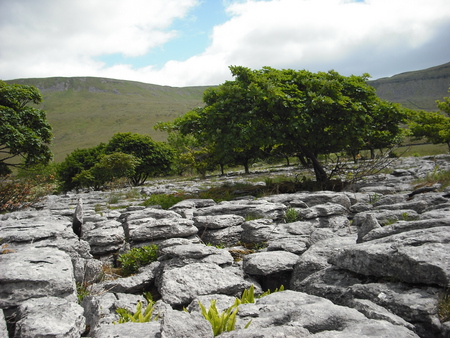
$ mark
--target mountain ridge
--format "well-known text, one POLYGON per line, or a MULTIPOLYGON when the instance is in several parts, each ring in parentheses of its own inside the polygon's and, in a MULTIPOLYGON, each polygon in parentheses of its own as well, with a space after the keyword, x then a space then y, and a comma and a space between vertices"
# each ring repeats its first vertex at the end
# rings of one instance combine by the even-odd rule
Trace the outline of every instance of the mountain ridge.
MULTIPOLYGON (((167 134, 152 129, 156 123, 169 121, 195 108, 203 105, 203 91, 214 86, 171 87, 135 81, 93 77, 86 77, 64 77, 30 78, 7 80, 6 83, 33 85, 41 91, 44 101, 39 107, 47 112, 47 119, 53 128, 54 140, 52 147, 56 162, 62 161, 67 154, 78 148, 92 147, 102 142, 107 142, 116 132, 132 132, 149 135, 158 142, 166 139, 167 134)), ((410 109, 437 110, 435 101, 449 95, 447 91, 450 86, 450 63, 421 70, 402 73, 389 77, 368 81, 369 84, 376 88, 378 96, 386 100, 399 103, 410 109)))

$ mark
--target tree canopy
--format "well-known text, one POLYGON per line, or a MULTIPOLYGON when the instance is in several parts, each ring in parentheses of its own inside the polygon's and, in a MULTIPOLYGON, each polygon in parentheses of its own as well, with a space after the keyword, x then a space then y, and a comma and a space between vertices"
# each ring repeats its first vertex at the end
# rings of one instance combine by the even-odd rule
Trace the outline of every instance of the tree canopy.
POLYGON ((173 155, 172 149, 166 144, 162 142, 156 142, 149 136, 129 132, 127 133, 116 133, 108 143, 105 149, 106 153, 120 152, 133 155, 140 161, 135 168, 135 173, 129 177, 133 185, 142 185, 148 178, 164 174, 170 171, 173 155))
POLYGON ((231 161, 241 160, 242 164, 254 157, 259 158, 277 146, 294 154, 308 158, 313 165, 317 182, 325 182, 330 178, 318 159, 318 155, 351 150, 355 151, 387 146, 393 143, 401 133, 400 123, 405 121, 407 114, 400 106, 377 98, 375 89, 366 83, 369 75, 345 77, 334 71, 314 73, 304 70, 298 71, 290 69, 282 70, 265 67, 260 70, 254 70, 239 66, 229 67, 235 79, 206 91, 204 95, 205 106, 177 120, 178 129, 183 133, 191 133, 206 143, 214 145, 219 158, 231 161))
POLYGON ((43 99, 38 89, 32 86, 14 84, 9 85, 0 80, 0 175, 11 173, 11 167, 18 166, 28 166, 38 164, 47 164, 52 158, 50 147, 53 135, 51 125, 46 121, 46 111, 29 106, 30 103, 39 104, 43 99), (21 162, 16 159, 21 158, 21 162))
POLYGON ((441 112, 432 112, 420 111, 414 114, 409 125, 411 133, 415 139, 425 138, 429 142, 435 144, 446 143, 450 153, 450 97, 444 97, 444 101, 436 101, 437 105, 441 112))

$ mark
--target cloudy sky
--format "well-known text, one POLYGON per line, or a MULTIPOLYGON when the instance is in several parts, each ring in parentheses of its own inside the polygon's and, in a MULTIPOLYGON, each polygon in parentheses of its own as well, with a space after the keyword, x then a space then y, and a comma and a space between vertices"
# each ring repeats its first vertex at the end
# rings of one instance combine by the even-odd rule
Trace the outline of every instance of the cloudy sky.
POLYGON ((333 69, 344 75, 368 73, 375 79, 407 71, 426 68, 450 62, 450 0, 201 0, 0 0, 0 79, 63 76, 93 76, 124 79, 169 86, 215 85, 231 78, 228 65, 240 65, 256 69, 263 67, 305 69, 316 72, 333 69))

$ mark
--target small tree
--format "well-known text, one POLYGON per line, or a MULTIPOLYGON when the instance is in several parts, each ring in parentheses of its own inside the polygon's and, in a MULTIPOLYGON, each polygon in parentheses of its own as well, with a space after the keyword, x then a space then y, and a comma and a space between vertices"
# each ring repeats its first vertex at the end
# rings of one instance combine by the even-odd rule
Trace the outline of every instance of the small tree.
POLYGON ((90 148, 77 149, 67 155, 64 161, 58 165, 57 171, 58 179, 60 183, 60 189, 63 191, 68 191, 79 188, 83 185, 80 179, 74 180, 75 177, 83 172, 92 168, 100 159, 104 154, 105 144, 101 143, 100 145, 90 148))
POLYGON ((130 178, 131 183, 136 186, 141 185, 150 177, 166 174, 170 172, 173 155, 172 149, 166 144, 162 142, 156 142, 149 136, 130 132, 128 133, 118 133, 114 135, 105 148, 106 153, 120 152, 133 155, 135 158, 139 159, 139 163, 135 168, 135 173, 130 178))
POLYGON ((100 189, 104 185, 113 181, 124 177, 129 178, 135 176, 135 168, 140 162, 137 158, 130 154, 118 153, 114 153, 101 156, 98 162, 88 170, 84 170, 73 178, 73 181, 83 187, 92 187, 96 190, 100 189))
POLYGON ((450 153, 450 97, 444 97, 444 101, 436 101, 437 105, 441 112, 431 112, 421 111, 414 113, 409 125, 412 136, 416 139, 424 138, 429 142, 435 144, 439 144, 443 143, 447 144, 450 153))
POLYGON ((15 84, 9 85, 0 80, 0 175, 5 175, 11 173, 11 167, 29 166, 39 164, 46 164, 51 160, 52 156, 50 145, 53 136, 51 125, 47 122, 45 111, 27 105, 31 103, 38 104, 43 101, 43 99, 38 89, 32 86, 21 85, 15 84), (21 157, 23 162, 17 161, 16 157, 21 157))

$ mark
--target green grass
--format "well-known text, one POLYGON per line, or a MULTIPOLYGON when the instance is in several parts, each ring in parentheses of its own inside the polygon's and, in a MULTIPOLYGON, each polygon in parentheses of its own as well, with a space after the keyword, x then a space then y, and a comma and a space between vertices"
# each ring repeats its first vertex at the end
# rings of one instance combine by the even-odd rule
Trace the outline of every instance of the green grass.
POLYGON ((54 138, 52 149, 57 163, 63 161, 66 155, 77 148, 85 148, 97 145, 101 142, 107 142, 116 132, 133 132, 141 134, 149 134, 154 140, 161 141, 166 139, 168 134, 153 130, 153 126, 160 121, 170 121, 196 107, 203 105, 202 99, 204 90, 209 87, 190 87, 180 88, 147 84, 138 82, 90 77, 79 77, 73 78, 58 77, 54 78, 30 79, 15 80, 10 82, 37 86, 43 95, 45 101, 39 106, 47 112, 47 119, 53 128, 54 138))

